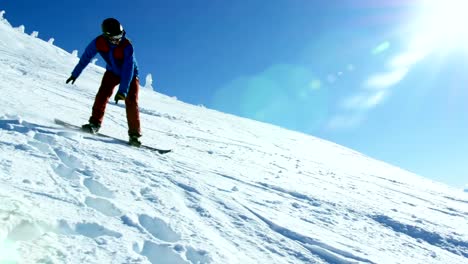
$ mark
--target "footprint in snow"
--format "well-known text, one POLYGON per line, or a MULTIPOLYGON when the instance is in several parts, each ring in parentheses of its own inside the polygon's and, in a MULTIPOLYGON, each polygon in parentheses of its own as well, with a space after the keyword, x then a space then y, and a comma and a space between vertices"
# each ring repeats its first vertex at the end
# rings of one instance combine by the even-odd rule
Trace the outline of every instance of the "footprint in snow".
POLYGON ((78 169, 83 167, 83 165, 80 159, 74 155, 72 154, 67 153, 64 151, 60 149, 54 149, 55 152, 57 156, 63 164, 71 169, 78 169))
POLYGON ((108 229, 103 226, 96 223, 78 223, 71 227, 66 221, 62 220, 59 224, 59 229, 63 234, 70 235, 74 235, 79 234, 91 238, 96 238, 102 236, 109 236, 117 238, 123 237, 121 233, 108 229))
POLYGON ((178 245, 170 246, 172 245, 159 245, 154 243, 150 241, 145 241, 141 254, 147 257, 150 262, 154 264, 187 264, 189 263, 206 264, 212 263, 212 260, 208 252, 203 250, 197 250, 191 247, 184 248, 184 246, 178 245), (184 253, 186 261, 181 257, 184 253))
POLYGON ((46 144, 42 142, 38 141, 28 141, 28 145, 29 145, 35 148, 41 152, 45 154, 48 154, 52 152, 52 151, 49 144, 46 144))
POLYGON ((198 250, 194 248, 190 247, 187 247, 186 250, 186 257, 191 263, 195 263, 204 264, 212 263, 212 260, 208 252, 204 250, 198 250))
POLYGON ((70 180, 79 180, 81 175, 77 172, 82 168, 84 167, 80 159, 75 156, 76 155, 66 153, 66 152, 60 149, 54 149, 54 151, 60 162, 58 165, 53 166, 53 169, 55 173, 63 178, 70 180))
MULTIPOLYGON (((57 140, 56 139, 52 134, 48 134, 39 132, 36 132, 34 135, 34 139, 38 142, 39 142, 45 146, 48 146, 57 144, 57 140)), ((46 151, 50 151, 50 149, 46 147, 46 151)))
POLYGON ((105 199, 101 198, 86 197, 85 202, 86 205, 94 209, 103 214, 111 217, 116 216, 121 216, 122 212, 111 202, 105 199))
POLYGON ((102 197, 107 198, 114 198, 114 193, 111 191, 105 186, 99 182, 95 180, 88 178, 86 178, 83 183, 85 187, 89 190, 91 194, 102 197))
POLYGON ((76 170, 76 169, 71 168, 63 164, 59 164, 59 165, 52 166, 55 173, 61 177, 70 180, 78 180, 80 177, 76 170))
POLYGON ((122 234, 108 229, 98 224, 94 223, 80 223, 75 226, 75 231, 80 234, 91 238, 95 238, 101 236, 110 236, 118 238, 122 237, 122 234))
POLYGON ((180 235, 174 231, 172 229, 167 223, 160 219, 151 217, 145 214, 139 216, 139 222, 142 227, 155 238, 163 241, 170 242, 175 242, 180 240, 180 235))
POLYGON ((177 248, 173 248, 172 246, 168 245, 159 245, 149 241, 145 241, 141 254, 147 257, 149 261, 153 264, 189 264, 189 262, 183 259, 181 254, 176 252, 177 248))

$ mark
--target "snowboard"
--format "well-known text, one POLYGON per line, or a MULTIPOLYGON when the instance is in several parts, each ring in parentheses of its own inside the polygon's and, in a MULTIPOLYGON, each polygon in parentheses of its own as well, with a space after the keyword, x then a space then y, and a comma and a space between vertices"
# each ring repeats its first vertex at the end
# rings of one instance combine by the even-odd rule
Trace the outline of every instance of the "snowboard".
POLYGON ((63 127, 75 130, 78 130, 84 133, 86 133, 92 135, 96 135, 96 136, 114 140, 120 143, 137 148, 140 148, 149 150, 154 151, 160 154, 164 154, 168 153, 172 151, 171 149, 161 149, 146 145, 143 144, 139 147, 133 146, 128 143, 128 141, 108 135, 101 133, 92 134, 82 129, 81 126, 75 125, 59 119, 54 119, 55 124, 63 126, 63 127))

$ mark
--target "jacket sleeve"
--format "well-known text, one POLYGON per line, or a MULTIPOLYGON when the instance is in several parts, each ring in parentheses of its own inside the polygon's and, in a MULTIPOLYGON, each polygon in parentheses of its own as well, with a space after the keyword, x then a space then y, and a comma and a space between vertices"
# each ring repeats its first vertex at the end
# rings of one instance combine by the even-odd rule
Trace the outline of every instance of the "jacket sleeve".
POLYGON ((78 77, 85 68, 90 62, 95 55, 97 54, 96 39, 94 39, 86 48, 82 56, 81 57, 79 62, 73 70, 71 75, 76 78, 78 77))
POLYGON ((131 82, 134 76, 134 52, 133 47, 132 45, 128 45, 124 50, 124 59, 121 72, 121 80, 119 88, 119 93, 121 93, 125 95, 126 96, 128 92, 130 85, 131 82))

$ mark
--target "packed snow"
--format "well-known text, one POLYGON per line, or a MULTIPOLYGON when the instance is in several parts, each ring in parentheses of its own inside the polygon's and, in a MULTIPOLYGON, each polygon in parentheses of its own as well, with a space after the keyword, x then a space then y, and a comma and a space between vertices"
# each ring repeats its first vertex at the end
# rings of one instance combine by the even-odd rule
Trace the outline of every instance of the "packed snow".
MULTIPOLYGON (((174 149, 171 153, 161 155, 149 150, 130 147, 112 139, 86 134, 56 125, 55 118, 79 125, 87 121, 104 69, 96 65, 89 65, 74 85, 64 83, 78 60, 76 51, 71 54, 52 44, 11 25, 3 18, 0 25, 0 263, 224 263, 412 263, 468 263, 468 193, 424 178, 335 144, 315 137, 184 103, 144 87, 139 95, 144 145, 174 149)), ((109 103, 101 132, 117 138, 127 139, 127 127, 124 106, 109 103)))

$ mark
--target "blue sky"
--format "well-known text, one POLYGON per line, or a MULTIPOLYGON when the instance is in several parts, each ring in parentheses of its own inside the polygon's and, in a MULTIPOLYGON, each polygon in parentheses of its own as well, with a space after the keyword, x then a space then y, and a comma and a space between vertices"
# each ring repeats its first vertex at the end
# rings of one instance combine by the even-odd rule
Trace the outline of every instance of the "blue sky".
MULTIPOLYGON (((54 44, 68 51, 78 50, 80 54, 92 38, 100 33, 100 22, 106 17, 114 17, 120 20, 134 44, 142 78, 151 72, 155 90, 192 104, 201 104, 214 109, 271 123, 333 141, 424 176, 458 187, 468 183, 468 117, 467 53, 468 33, 459 25, 466 24, 458 10, 466 10, 461 0, 449 0, 442 6, 400 0, 384 1, 356 0, 279 0, 275 1, 255 0, 220 1, 216 0, 196 1, 183 0, 161 1, 87 1, 77 2, 50 0, 45 7, 40 1, 15 0, 2 3, 0 10, 6 10, 5 18, 14 26, 25 25, 27 34, 37 30, 41 39, 55 38, 54 44)), ((66 74, 73 69, 62 69, 66 74)))

